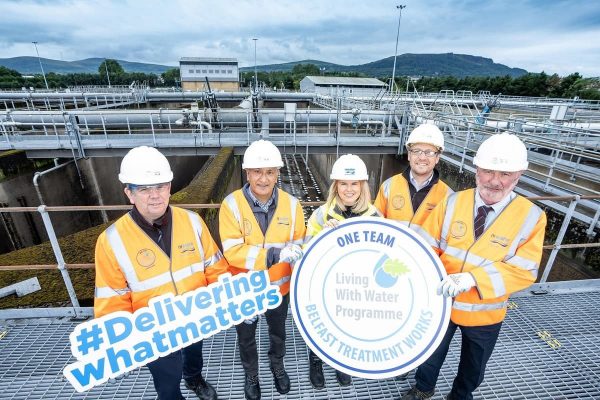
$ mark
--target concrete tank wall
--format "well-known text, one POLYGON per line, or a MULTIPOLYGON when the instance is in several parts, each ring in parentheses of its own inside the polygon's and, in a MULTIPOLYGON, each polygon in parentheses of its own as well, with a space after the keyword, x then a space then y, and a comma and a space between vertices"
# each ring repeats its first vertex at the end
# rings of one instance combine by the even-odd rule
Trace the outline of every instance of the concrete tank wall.
MULTIPOLYGON (((393 156, 377 154, 362 154, 358 156, 365 162, 369 176, 369 187, 371 192, 372 200, 374 200, 380 185, 388 176, 382 175, 382 171, 389 173, 395 170, 394 166, 395 162, 393 156)), ((336 154, 309 154, 309 163, 325 197, 331 182, 329 176, 333 165, 337 159, 336 154)))
MULTIPOLYGON (((43 203, 49 206, 119 205, 128 204, 122 185, 117 179, 121 158, 93 158, 77 161, 77 167, 72 160, 61 160, 64 165, 41 176, 38 180, 39 188, 43 203), (76 169, 81 171, 81 180, 76 169)), ((4 213, 0 219, 0 253, 6 252, 40 243, 48 239, 41 216, 38 212, 25 213, 21 212, 4 213)), ((7 180, 0 182, 0 204, 11 207, 36 206, 41 204, 33 184, 34 172, 28 172, 7 180)), ((51 212, 50 216, 55 233, 59 237, 79 231, 104 222, 105 216, 99 211, 74 211, 72 212, 51 212)), ((172 192, 176 192, 189 183, 207 160, 207 156, 168 157, 175 176, 172 185, 172 192)), ((106 215, 107 221, 123 215, 123 211, 107 211, 106 215)))

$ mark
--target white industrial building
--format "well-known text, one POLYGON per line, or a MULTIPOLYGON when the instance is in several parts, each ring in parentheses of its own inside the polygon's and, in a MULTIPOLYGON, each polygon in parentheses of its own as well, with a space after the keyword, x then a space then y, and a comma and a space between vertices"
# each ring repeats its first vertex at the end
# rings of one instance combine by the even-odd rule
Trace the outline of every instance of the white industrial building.
POLYGON ((181 86, 183 90, 203 91, 207 90, 206 85, 206 77, 208 79, 212 90, 221 91, 239 91, 239 71, 237 58, 212 58, 190 57, 182 57, 179 62, 180 66, 180 70, 181 86))
POLYGON ((386 83, 374 78, 348 77, 318 76, 307 76, 300 81, 300 90, 303 92, 310 92, 324 95, 335 96, 370 97, 373 97, 387 87, 386 83))

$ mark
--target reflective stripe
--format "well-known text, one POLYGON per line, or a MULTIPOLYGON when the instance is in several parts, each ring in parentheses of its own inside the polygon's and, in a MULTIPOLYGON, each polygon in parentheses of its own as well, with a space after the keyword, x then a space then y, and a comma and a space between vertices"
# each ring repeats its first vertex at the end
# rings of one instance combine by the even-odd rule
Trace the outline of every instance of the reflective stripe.
POLYGON ((320 207, 316 210, 315 215, 315 222, 319 225, 317 226, 322 227, 325 223, 325 216, 324 207, 320 207))
POLYGON ((295 227, 296 219, 296 208, 298 205, 298 201, 295 197, 291 196, 290 197, 291 218, 290 235, 289 240, 290 242, 294 240, 295 227))
POLYGON ((392 178, 388 178, 382 185, 384 197, 385 197, 386 201, 389 199, 390 195, 391 182, 392 178))
MULTIPOLYGON (((200 263, 204 266, 204 260, 205 256, 203 247, 201 241, 202 234, 203 232, 202 225, 200 220, 200 216, 196 213, 188 210, 185 210, 187 213, 189 219, 196 234, 195 236, 197 247, 200 257, 200 263)), ((205 269, 203 267, 202 271, 205 269)))
POLYGON ((483 267, 489 278, 494 291, 495 297, 500 297, 506 295, 506 289, 503 276, 498 269, 495 264, 490 264, 483 267))
POLYGON ((121 296, 131 292, 131 289, 127 287, 122 289, 116 289, 109 287, 95 287, 95 298, 107 298, 121 296))
POLYGON ((204 264, 204 268, 207 268, 215 264, 220 260, 224 257, 223 256, 219 250, 217 253, 216 253, 211 257, 207 259, 205 259, 204 264))
MULTIPOLYGON (((176 283, 191 276, 195 273, 195 272, 192 267, 192 266, 188 267, 186 267, 174 272, 173 273, 173 279, 176 283)), ((202 268, 202 272, 204 269, 204 265, 195 263, 196 264, 192 264, 193 266, 197 266, 198 268, 202 268)), ((157 287, 161 285, 157 285, 153 287, 157 287)))
POLYGON ((254 270, 256 262, 256 260, 259 254, 260 250, 260 248, 256 246, 249 246, 249 249, 247 255, 245 264, 245 268, 249 270, 254 270))
POLYGON ((304 239, 302 238, 294 240, 293 239, 292 243, 300 246, 304 243, 304 239))
MULTIPOLYGON (((148 290, 153 289, 168 283, 172 283, 171 274, 168 272, 166 272, 161 274, 143 281, 129 282, 131 289, 136 292, 148 290)), ((188 268, 184 269, 191 275, 191 270, 188 268)), ((175 278, 175 274, 173 274, 173 281, 175 278)))
POLYGON ((516 254, 517 247, 521 244, 521 242, 526 240, 530 237, 533 230, 543 211, 539 207, 532 205, 527 216, 521 226, 521 228, 511 245, 508 251, 508 256, 512 256, 516 254))
POLYGON ((192 273, 200 272, 204 272, 205 268, 205 263, 194 263, 188 266, 192 269, 192 273))
POLYGON ((420 226, 413 226, 412 229, 418 234, 431 246, 435 248, 440 248, 440 242, 439 242, 435 239, 424 229, 420 226))
POLYGON ((275 281, 270 282, 272 283, 272 284, 280 286, 289 281, 290 281, 291 277, 289 276, 285 276, 280 279, 275 281))
POLYGON ((498 310, 503 309, 507 307, 507 301, 503 301, 498 303, 474 304, 462 302, 454 301, 453 305, 453 309, 470 312, 475 311, 485 311, 498 310))
POLYGON ((137 275, 131 261, 128 256, 125 246, 118 232, 115 224, 113 224, 106 230, 106 234, 111 247, 117 261, 122 270, 131 289, 136 290, 135 287, 139 282, 137 275))
MULTIPOLYGON (((171 278, 170 270, 154 277, 141 281, 138 278, 133 265, 129 258, 123 242, 116 228, 115 223, 106 230, 107 237, 116 259, 125 276, 131 291, 138 292, 157 288, 168 283, 178 282, 190 276, 195 272, 204 271, 204 262, 194 264, 175 272, 171 278)), ((202 249, 197 238, 197 244, 200 256, 203 256, 202 249)), ((190 218, 193 227, 198 232, 194 224, 194 220, 190 218)))
POLYGON ((268 249, 271 248, 277 248, 281 249, 285 247, 286 245, 286 243, 278 242, 274 242, 276 243, 266 243, 264 244, 264 248, 268 249))
POLYGON ((506 294, 506 290, 503 278, 501 274, 495 265, 495 261, 481 257, 462 249, 457 248, 452 246, 448 246, 444 253, 451 256, 464 261, 477 267, 482 267, 490 279, 495 295, 494 297, 499 297, 506 294))
POLYGON ((232 248, 236 246, 244 243, 244 239, 240 238, 231 238, 233 239, 228 239, 222 242, 223 250, 225 252, 232 248))
POLYGON ((539 264, 534 261, 529 260, 519 256, 514 256, 505 261, 510 264, 521 268, 525 270, 529 270, 534 278, 537 278, 539 264))
POLYGON ((235 218, 238 222, 242 228, 240 212, 234 196, 235 195, 231 194, 226 197, 224 201, 228 206, 232 212, 235 218))
POLYGON ((466 250, 462 249, 452 246, 447 246, 444 252, 446 254, 456 258, 467 262, 476 266, 484 266, 489 263, 493 263, 495 261, 484 258, 472 253, 470 253, 466 250))
POLYGON ((440 237, 441 237, 443 242, 440 245, 442 250, 445 250, 447 243, 446 239, 449 233, 456 205, 457 194, 453 194, 449 195, 446 204, 446 210, 443 223, 440 237))

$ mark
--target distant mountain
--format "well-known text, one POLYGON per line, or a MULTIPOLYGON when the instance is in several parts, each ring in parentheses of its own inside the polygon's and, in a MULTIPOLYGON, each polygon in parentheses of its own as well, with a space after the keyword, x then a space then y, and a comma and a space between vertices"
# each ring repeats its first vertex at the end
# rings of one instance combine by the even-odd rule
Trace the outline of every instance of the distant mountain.
MULTIPOLYGON (((406 54, 398 55, 396 65, 396 76, 453 76, 457 77, 474 76, 507 76, 516 77, 526 74, 526 70, 518 68, 511 68, 502 64, 494 63, 492 59, 477 56, 449 53, 443 54, 406 54)), ((280 71, 291 71, 296 64, 314 64, 328 72, 354 72, 373 77, 384 77, 392 75, 394 56, 386 58, 365 64, 347 66, 316 60, 306 60, 277 64, 261 65, 257 66, 257 70, 265 72, 280 71)), ((98 73, 98 67, 105 58, 92 58, 68 62, 41 58, 45 73, 53 72, 62 74, 71 73, 98 73)), ((4 59, 0 59, 0 65, 17 71, 23 74, 36 74, 41 72, 37 57, 24 56, 4 59)), ((176 67, 161 65, 117 60, 126 72, 139 72, 161 74, 167 70, 176 67)), ((254 71, 254 66, 240 68, 241 71, 254 71)))
MULTIPOLYGON (((63 61, 41 58, 43 68, 46 73, 53 72, 61 74, 74 73, 98 73, 98 68, 105 58, 90 58, 82 60, 72 61, 63 61)), ((41 73, 39 62, 37 57, 23 56, 10 58, 0 59, 0 65, 17 71, 22 74, 36 74, 41 73)), ((122 60, 117 60, 126 72, 138 72, 160 74, 167 70, 176 67, 162 65, 133 62, 122 60)))
MULTIPOLYGON (((501 76, 508 75, 512 77, 516 77, 526 74, 526 70, 519 68, 511 68, 502 64, 494 63, 492 59, 476 56, 450 53, 440 54, 407 54, 397 55, 396 68, 396 76, 453 76, 457 77, 474 76, 501 76)), ((296 64, 316 64, 320 69, 324 67, 326 72, 351 72, 360 73, 373 77, 383 77, 392 75, 394 56, 364 64, 347 66, 315 60, 307 60, 278 64, 263 65, 257 66, 257 70, 266 72, 277 71, 291 71, 296 64)), ((244 67, 241 71, 253 71, 255 67, 244 67)))

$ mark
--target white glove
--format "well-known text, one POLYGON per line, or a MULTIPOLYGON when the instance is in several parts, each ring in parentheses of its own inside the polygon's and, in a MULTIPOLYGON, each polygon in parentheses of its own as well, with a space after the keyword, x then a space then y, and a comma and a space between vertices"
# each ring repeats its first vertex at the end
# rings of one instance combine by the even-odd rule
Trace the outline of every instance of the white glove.
POLYGON ((291 244, 286 246, 281 250, 278 262, 282 262, 293 263, 303 257, 303 251, 301 247, 295 244, 291 244))
POLYGON ((330 228, 334 229, 338 227, 340 222, 341 221, 339 221, 335 219, 330 219, 324 222, 324 228, 330 228))
POLYGON ((473 277, 470 273, 457 273, 448 275, 440 282, 437 288, 437 295, 443 295, 447 297, 454 297, 462 293, 467 291, 476 285, 476 283, 473 277))

